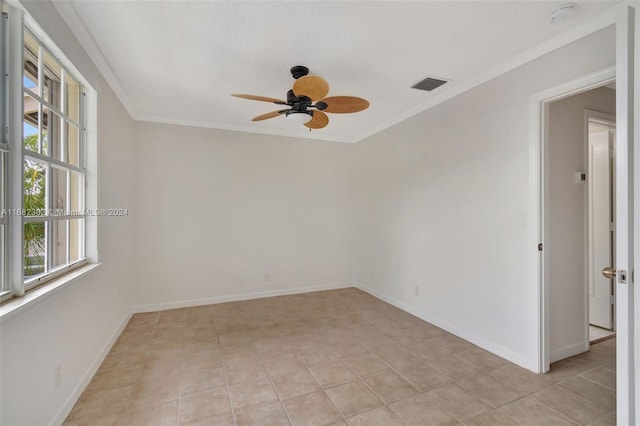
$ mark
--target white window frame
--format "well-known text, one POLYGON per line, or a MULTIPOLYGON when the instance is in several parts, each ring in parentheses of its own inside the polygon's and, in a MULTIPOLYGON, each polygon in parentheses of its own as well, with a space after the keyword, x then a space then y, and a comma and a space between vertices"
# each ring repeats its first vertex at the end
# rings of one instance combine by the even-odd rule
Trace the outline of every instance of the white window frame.
MULTIPOLYGON (((10 291, 7 288, 9 284, 8 267, 8 236, 6 235, 8 231, 8 219, 5 213, 7 202, 7 191, 8 181, 7 168, 9 147, 8 142, 8 115, 7 108, 0 109, 0 298, 10 291)), ((7 72, 7 55, 3 53, 0 56, 0 105, 7 105, 8 87, 8 83, 6 78, 7 72)), ((8 16, 0 5, 0 52, 7 52, 8 26, 8 16)))
MULTIPOLYGON (((97 155, 96 137, 97 93, 88 82, 30 16, 18 7, 13 7, 0 0, 4 14, 0 28, 5 46, 0 46, 0 68, 4 66, 1 80, 4 97, 0 98, 7 115, 0 118, 1 129, 0 150, 6 159, 0 170, 0 197, 4 197, 4 203, 0 203, 0 224, 4 230, 4 247, 1 246, 0 279, 0 303, 17 296, 22 296, 29 290, 51 281, 79 268, 88 263, 97 263, 97 218, 87 215, 88 209, 95 211, 97 203, 97 186, 96 179, 97 155), (26 158, 33 159, 46 165, 47 169, 61 168, 67 171, 67 188, 71 172, 78 173, 81 179, 79 212, 69 212, 69 190, 67 189, 67 211, 62 215, 25 217, 18 214, 4 214, 8 212, 22 211, 24 206, 23 197, 24 174, 23 165, 26 158), (70 263, 69 244, 67 240, 65 264, 55 267, 47 262, 45 273, 25 279, 24 270, 24 223, 42 221, 50 222, 83 218, 80 241, 80 258, 70 263), (24 98, 27 94, 62 118, 62 123, 72 123, 79 128, 79 166, 55 159, 50 146, 46 156, 23 148, 24 98), (24 34, 26 30, 42 46, 41 51, 45 51, 62 66, 61 92, 65 92, 65 74, 72 76, 80 85, 79 118, 75 120, 63 111, 65 104, 61 101, 62 108, 56 107, 23 85, 24 67, 24 34), (92 140, 92 146, 88 148, 88 139, 92 140)), ((38 67, 40 75, 45 71, 41 59, 38 67)), ((54 205, 47 199, 46 210, 54 205)), ((48 254, 52 249, 48 243, 45 249, 48 254)), ((53 187, 47 182, 47 194, 53 187)))

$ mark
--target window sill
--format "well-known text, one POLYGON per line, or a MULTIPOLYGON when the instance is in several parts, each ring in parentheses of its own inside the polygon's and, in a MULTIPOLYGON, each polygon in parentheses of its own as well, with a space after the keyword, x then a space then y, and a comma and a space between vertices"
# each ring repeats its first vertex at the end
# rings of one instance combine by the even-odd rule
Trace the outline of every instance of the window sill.
POLYGON ((4 321, 16 314, 33 306, 47 298, 57 293, 71 284, 79 278, 83 277, 91 271, 99 268, 102 264, 98 263, 96 264, 88 264, 78 268, 26 293, 24 296, 12 298, 0 305, 0 320, 4 321))

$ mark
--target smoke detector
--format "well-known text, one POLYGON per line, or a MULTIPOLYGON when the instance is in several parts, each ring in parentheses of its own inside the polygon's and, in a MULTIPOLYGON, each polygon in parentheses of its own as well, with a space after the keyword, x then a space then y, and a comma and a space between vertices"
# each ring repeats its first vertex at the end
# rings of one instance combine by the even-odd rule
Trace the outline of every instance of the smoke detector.
POLYGON ((574 11, 575 5, 574 3, 564 3, 557 8, 549 14, 549 22, 552 24, 558 24, 565 21, 572 15, 574 11))

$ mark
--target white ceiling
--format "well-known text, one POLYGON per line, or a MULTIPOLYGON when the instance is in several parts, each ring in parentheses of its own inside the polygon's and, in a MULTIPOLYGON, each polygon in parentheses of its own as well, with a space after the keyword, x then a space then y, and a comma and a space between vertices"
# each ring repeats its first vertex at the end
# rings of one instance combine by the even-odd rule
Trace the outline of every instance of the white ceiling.
POLYGON ((563 2, 527 1, 494 2, 474 1, 382 2, 320 1, 73 1, 57 3, 58 10, 79 38, 133 117, 139 119, 272 134, 354 142, 412 115, 498 69, 518 65, 513 60, 569 30, 586 26, 613 6, 614 2, 578 2, 572 17, 561 24, 550 25, 548 15, 563 2), (304 65, 330 82, 330 95, 350 95, 367 98, 371 104, 370 109, 354 114, 331 114, 329 127, 311 132, 300 124, 280 118, 251 123, 251 117, 282 108, 275 105, 230 97, 229 93, 244 93, 283 98, 294 83, 288 69, 294 65, 304 65), (433 92, 418 91, 409 87, 429 75, 454 80, 433 92), (87 30, 92 40, 82 35, 87 30))

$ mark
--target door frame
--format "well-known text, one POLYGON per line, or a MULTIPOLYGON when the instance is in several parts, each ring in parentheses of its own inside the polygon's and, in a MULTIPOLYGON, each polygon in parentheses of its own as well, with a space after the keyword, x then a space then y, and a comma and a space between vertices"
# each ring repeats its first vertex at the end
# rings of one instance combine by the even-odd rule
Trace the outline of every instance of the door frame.
MULTIPOLYGON (((551 88, 535 94, 530 97, 530 109, 532 128, 532 134, 531 147, 533 151, 532 156, 535 162, 532 168, 533 172, 532 183, 535 188, 533 204, 537 218, 537 227, 533 230, 536 243, 542 244, 542 250, 538 249, 535 254, 538 267, 538 300, 539 312, 538 335, 538 373, 545 373, 549 371, 550 361, 550 299, 549 269, 544 267, 550 263, 550 250, 544 248, 544 244, 550 237, 549 229, 544 219, 549 217, 549 182, 547 178, 549 171, 548 167, 549 161, 549 104, 553 102, 608 85, 615 81, 616 73, 615 67, 610 67, 603 70, 551 88)), ((589 348, 588 329, 588 311, 585 310, 584 325, 585 352, 589 348)), ((588 306, 588 297, 587 286, 585 282, 585 298, 584 303, 588 306)))
POLYGON ((616 7, 616 66, 580 78, 530 96, 530 214, 534 225, 529 233, 532 250, 531 260, 537 289, 536 295, 538 307, 536 343, 538 349, 537 364, 538 374, 549 371, 550 346, 549 297, 548 263, 549 251, 544 249, 543 243, 548 240, 548 230, 543 221, 548 210, 548 154, 548 107, 550 102, 602 86, 615 79, 616 83, 616 163, 618 168, 625 165, 630 177, 623 182, 617 182, 617 194, 622 187, 628 191, 628 208, 623 212, 617 211, 616 224, 626 223, 629 230, 628 237, 618 243, 615 269, 626 269, 628 273, 628 284, 616 284, 616 363, 617 374, 616 389, 617 423, 622 424, 633 424, 640 415, 640 365, 636 366, 634 359, 640 359, 640 291, 634 291, 634 265, 640 265, 640 214, 632 214, 640 211, 640 125, 634 125, 634 105, 640 111, 640 83, 635 77, 634 69, 640 69, 640 30, 640 17, 633 6, 624 3, 616 7))

